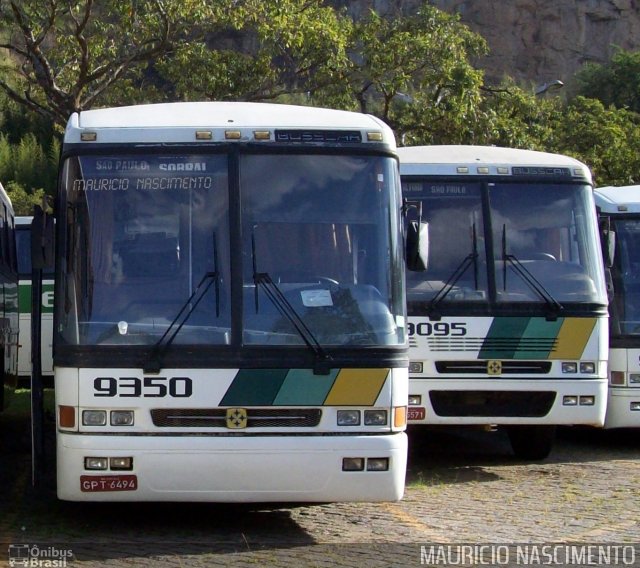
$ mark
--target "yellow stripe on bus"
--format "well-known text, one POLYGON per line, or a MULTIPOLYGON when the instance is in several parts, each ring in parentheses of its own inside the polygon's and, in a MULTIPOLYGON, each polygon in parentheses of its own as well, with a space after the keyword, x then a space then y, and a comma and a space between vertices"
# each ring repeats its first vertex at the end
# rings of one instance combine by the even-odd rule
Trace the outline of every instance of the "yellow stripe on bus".
POLYGON ((324 402, 324 405, 331 406, 343 406, 347 405, 360 406, 371 406, 375 403, 389 373, 389 368, 375 368, 373 369, 341 369, 333 385, 324 402))
POLYGON ((580 359, 596 325, 596 318, 566 318, 558 334, 556 348, 553 352, 551 358, 558 359, 580 359))

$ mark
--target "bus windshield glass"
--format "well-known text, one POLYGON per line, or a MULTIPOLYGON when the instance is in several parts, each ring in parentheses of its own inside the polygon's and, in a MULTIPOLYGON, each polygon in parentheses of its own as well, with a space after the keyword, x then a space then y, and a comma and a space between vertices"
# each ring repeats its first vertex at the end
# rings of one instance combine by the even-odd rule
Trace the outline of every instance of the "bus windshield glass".
POLYGON ((399 204, 388 184, 396 183, 394 163, 390 157, 313 154, 194 154, 149 153, 74 156, 65 161, 62 180, 65 201, 64 257, 62 265, 58 334, 63 345, 154 345, 171 327, 173 345, 304 345, 309 335, 324 346, 397 345, 404 343, 402 282, 399 268, 403 262, 395 235, 400 233, 395 220, 399 204), (178 327, 176 318, 182 310, 183 317, 178 327))
POLYGON ((403 180, 403 191, 409 201, 422 201, 423 220, 429 221, 430 249, 429 263, 427 272, 408 272, 408 301, 432 302, 436 296, 441 303, 481 302, 506 303, 544 303, 558 306, 569 303, 606 303, 601 274, 597 273, 599 251, 595 218, 589 212, 590 188, 586 185, 515 183, 438 182, 429 180, 403 180))
POLYGON ((616 335, 640 335, 640 220, 631 218, 624 218, 618 219, 612 218, 613 227, 616 237, 616 251, 613 272, 615 295, 611 312, 612 320, 612 328, 616 335))

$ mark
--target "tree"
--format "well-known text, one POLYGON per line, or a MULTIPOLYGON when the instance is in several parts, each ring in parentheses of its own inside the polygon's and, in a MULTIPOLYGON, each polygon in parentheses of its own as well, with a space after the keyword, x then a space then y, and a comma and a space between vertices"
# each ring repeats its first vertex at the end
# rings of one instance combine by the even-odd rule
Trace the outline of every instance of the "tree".
POLYGON ((574 156, 589 165, 594 175, 596 185, 628 185, 640 182, 640 120, 637 114, 624 109, 606 108, 599 100, 577 97, 564 110, 554 127, 554 141, 549 149, 574 156))
POLYGON ((15 215, 19 215, 28 216, 33 214, 33 205, 41 205, 44 194, 44 189, 38 189, 27 192, 22 185, 14 181, 6 183, 5 188, 14 208, 15 215))
POLYGON ((323 88, 310 93, 313 102, 375 114, 392 126, 400 138, 406 138, 405 143, 424 143, 445 138, 450 133, 455 133, 474 111, 480 96, 479 88, 482 82, 482 73, 472 66, 469 59, 483 55, 486 51, 486 42, 460 22, 458 16, 446 14, 424 2, 414 14, 385 19, 372 11, 363 19, 353 22, 347 50, 349 55, 348 66, 335 72, 335 81, 323 88))
POLYGON ((346 46, 351 27, 351 22, 338 11, 325 5, 324 0, 282 0, 267 2, 260 0, 237 0, 228 20, 211 21, 206 24, 207 33, 197 40, 181 43, 169 57, 157 62, 155 66, 163 78, 174 87, 175 95, 181 99, 234 100, 257 101, 271 100, 294 95, 305 95, 334 82, 340 77, 339 72, 346 64, 346 46))
POLYGON ((625 108, 640 113, 640 51, 634 52, 617 49, 609 63, 605 65, 588 63, 576 74, 576 95, 600 100, 606 107, 613 105, 618 108, 625 108))
POLYGON ((0 88, 12 99, 25 107, 42 115, 60 126, 64 125, 71 113, 108 101, 115 85, 128 86, 131 92, 135 81, 140 79, 140 73, 149 63, 170 52, 176 44, 198 33, 198 23, 225 11, 225 2, 209 3, 203 0, 105 0, 99 3, 89 0, 0 0, 0 22, 8 38, 0 44, 10 55, 0 66, 0 88))
POLYGON ((554 125, 563 107, 562 99, 555 97, 545 98, 536 96, 531 90, 522 88, 507 79, 498 87, 482 87, 482 99, 474 123, 470 125, 467 143, 539 150, 544 150, 552 144, 554 133, 554 125))

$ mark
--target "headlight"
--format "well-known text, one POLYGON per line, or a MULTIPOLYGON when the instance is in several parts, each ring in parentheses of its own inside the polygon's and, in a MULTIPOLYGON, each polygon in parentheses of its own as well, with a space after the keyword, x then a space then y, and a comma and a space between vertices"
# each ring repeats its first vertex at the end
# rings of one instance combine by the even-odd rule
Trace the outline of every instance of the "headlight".
POLYGON ((115 410, 110 412, 110 424, 113 426, 132 426, 134 423, 134 412, 130 410, 115 410))
POLYGON ((360 425, 360 410, 337 410, 337 426, 356 426, 360 425))
POLYGON ((108 458, 104 457, 85 457, 84 462, 84 466, 86 470, 107 470, 108 464, 108 458))
POLYGON ((596 366, 595 362, 581 362, 580 365, 580 372, 584 374, 595 374, 596 372, 596 366))
POLYGON ((374 425, 382 426, 387 424, 387 411, 382 409, 378 410, 364 410, 364 424, 369 426, 374 425))
POLYGON ((82 424, 86 426, 105 426, 107 422, 107 414, 105 410, 84 410, 82 413, 82 424))
POLYGON ((575 362, 562 362, 562 373, 577 373, 577 363, 575 362))

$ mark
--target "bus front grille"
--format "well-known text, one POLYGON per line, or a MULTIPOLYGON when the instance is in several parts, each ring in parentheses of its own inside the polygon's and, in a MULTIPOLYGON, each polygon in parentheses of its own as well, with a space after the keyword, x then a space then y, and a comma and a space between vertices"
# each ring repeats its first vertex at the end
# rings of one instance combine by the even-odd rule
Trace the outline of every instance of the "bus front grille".
MULTIPOLYGON (((260 408, 247 408, 246 428, 281 428, 314 427, 319 425, 322 414, 322 409, 304 408, 300 409, 260 408)), ((151 415, 154 426, 165 428, 173 428, 177 427, 186 428, 210 427, 227 428, 227 408, 199 409, 177 408, 173 409, 161 408, 151 410, 151 415)))
MULTIPOLYGON (((488 364, 492 361, 482 360, 470 360, 468 361, 437 361, 435 364, 437 372, 443 374, 488 374, 488 364)), ((532 374, 537 375, 550 373, 552 363, 549 361, 528 361, 502 360, 500 375, 519 374, 532 374)))

